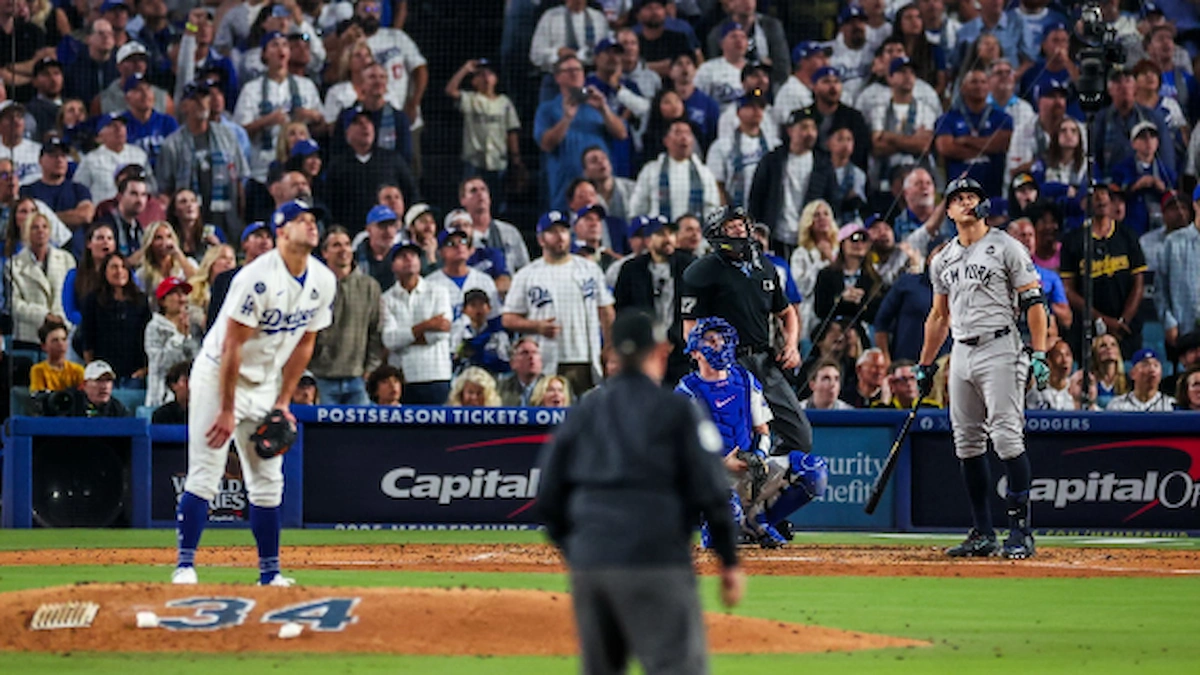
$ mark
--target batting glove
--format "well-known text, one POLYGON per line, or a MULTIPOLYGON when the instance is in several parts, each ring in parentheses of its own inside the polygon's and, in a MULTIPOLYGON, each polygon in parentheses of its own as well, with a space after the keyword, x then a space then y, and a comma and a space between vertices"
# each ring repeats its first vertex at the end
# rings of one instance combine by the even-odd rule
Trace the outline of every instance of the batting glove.
POLYGON ((934 383, 934 378, 938 370, 937 363, 926 365, 919 365, 916 369, 916 379, 919 391, 919 397, 923 399, 929 396, 932 391, 934 383))
POLYGON ((1031 353, 1031 363, 1030 370, 1038 391, 1043 390, 1047 387, 1050 376, 1050 370, 1046 358, 1046 354, 1041 351, 1035 351, 1031 353))

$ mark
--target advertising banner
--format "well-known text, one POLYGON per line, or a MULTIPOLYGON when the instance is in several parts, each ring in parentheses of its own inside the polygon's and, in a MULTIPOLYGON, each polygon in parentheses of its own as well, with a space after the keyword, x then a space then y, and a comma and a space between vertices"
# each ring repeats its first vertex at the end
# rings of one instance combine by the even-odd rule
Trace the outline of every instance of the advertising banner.
POLYGON ((304 426, 304 516, 305 523, 336 524, 401 523, 431 523, 533 524, 531 509, 538 489, 539 472, 534 466, 541 447, 548 437, 547 428, 501 425, 466 428, 454 426, 405 427, 364 425, 351 427, 313 423, 304 426))
MULTIPOLYGON (((1194 530, 1200 522, 1200 434, 1200 418, 1183 413, 1174 418, 1116 413, 1108 419, 1086 415, 1031 416, 1026 423, 1028 449, 1034 477, 1030 492, 1034 524, 1037 529, 1194 530)), ((970 527, 969 508, 948 428, 945 433, 914 433, 912 441, 912 524, 916 527, 970 527)), ((1004 501, 1007 485, 1003 465, 991 452, 993 516, 998 527, 1005 527, 1004 501)), ((925 431, 935 431, 944 424, 944 418, 922 426, 925 431)))
MULTIPOLYGON (((171 522, 175 520, 177 503, 183 492, 187 473, 187 447, 185 442, 156 441, 154 445, 151 467, 151 517, 153 521, 171 522)), ((209 523, 240 523, 248 520, 249 504, 241 475, 240 462, 235 451, 229 450, 225 474, 221 481, 218 493, 210 504, 209 523)))

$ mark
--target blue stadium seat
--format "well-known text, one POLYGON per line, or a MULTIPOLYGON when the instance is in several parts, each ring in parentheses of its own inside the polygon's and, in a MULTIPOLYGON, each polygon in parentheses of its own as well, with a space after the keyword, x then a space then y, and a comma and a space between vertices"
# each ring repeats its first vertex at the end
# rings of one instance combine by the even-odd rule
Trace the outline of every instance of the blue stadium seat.
POLYGON ((130 411, 134 411, 143 406, 146 396, 146 391, 143 389, 130 389, 114 388, 113 393, 113 397, 118 400, 130 411))
POLYGON ((139 405, 136 409, 135 416, 138 418, 149 420, 152 418, 153 413, 157 408, 154 406, 139 405))

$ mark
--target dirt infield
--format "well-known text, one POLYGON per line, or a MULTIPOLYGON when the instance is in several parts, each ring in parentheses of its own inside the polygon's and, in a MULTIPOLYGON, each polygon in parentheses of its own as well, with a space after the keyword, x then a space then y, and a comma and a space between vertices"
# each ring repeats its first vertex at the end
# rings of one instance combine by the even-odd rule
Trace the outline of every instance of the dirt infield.
MULTIPOLYGON (((296 587, 286 589, 231 585, 172 586, 167 584, 83 584, 0 594, 0 650, 68 652, 79 651, 160 652, 338 652, 457 655, 571 655, 577 653, 570 599, 566 594, 522 590, 334 588, 296 587), (30 620, 40 603, 73 601, 96 602, 102 606, 91 628, 30 631, 30 620), (161 619, 182 618, 201 623, 233 605, 245 609, 217 629, 137 628, 136 613, 151 610, 161 619), (317 631, 322 622, 312 619, 297 638, 280 639, 280 611, 311 617, 319 617, 335 627, 317 631), (203 598, 187 607, 166 607, 167 601, 203 598), (347 612, 328 611, 334 604, 347 612)), ((927 646, 926 642, 762 619, 707 613, 706 622, 711 652, 731 654, 825 652, 927 646)))
MULTIPOLYGON (((949 560, 938 547, 795 545, 777 550, 742 549, 743 561, 749 575, 821 576, 825 575, 1023 578, 1125 576, 1169 576, 1200 573, 1200 550, 1171 550, 1075 548, 1041 548, 1034 560, 1008 561, 999 559, 949 560)), ((546 544, 500 545, 383 544, 375 545, 282 547, 284 569, 381 569, 449 572, 560 572, 564 569, 556 551, 546 544)), ((174 549, 62 549, 0 552, 0 565, 173 565, 174 549)), ((240 547, 201 547, 196 556, 202 579, 204 566, 257 567, 253 546, 240 547)), ((696 558, 701 573, 715 572, 713 559, 701 551, 696 558)))

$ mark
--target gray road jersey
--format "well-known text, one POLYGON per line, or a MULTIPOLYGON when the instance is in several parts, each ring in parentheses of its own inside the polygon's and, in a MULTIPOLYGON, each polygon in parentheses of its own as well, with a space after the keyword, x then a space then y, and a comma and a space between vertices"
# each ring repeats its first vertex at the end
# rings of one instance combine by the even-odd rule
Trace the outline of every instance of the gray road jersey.
POLYGON ((931 261, 930 276, 934 293, 948 295, 951 332, 955 340, 986 335, 1003 328, 1015 326, 1017 314, 1017 296, 1015 289, 1041 280, 1028 252, 1021 243, 1005 233, 992 228, 983 238, 968 247, 963 247, 956 236, 931 261))

